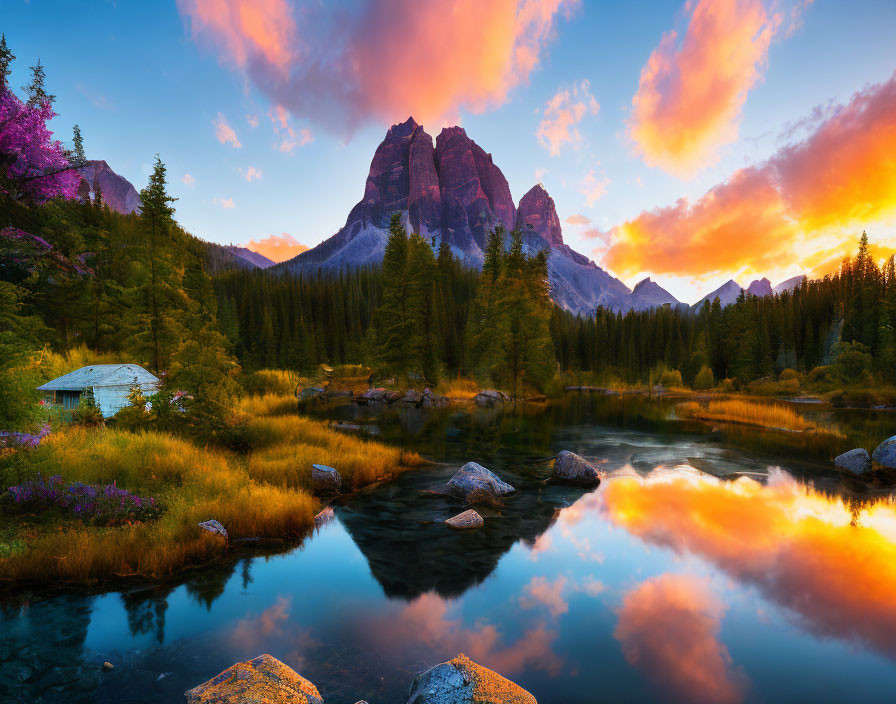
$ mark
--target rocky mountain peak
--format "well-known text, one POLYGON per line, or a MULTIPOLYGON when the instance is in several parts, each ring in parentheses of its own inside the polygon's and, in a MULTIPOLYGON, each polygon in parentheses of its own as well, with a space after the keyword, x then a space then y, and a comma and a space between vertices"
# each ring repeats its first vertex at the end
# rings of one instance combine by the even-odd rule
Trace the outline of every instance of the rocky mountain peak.
POLYGON ((760 297, 771 296, 773 292, 771 284, 768 278, 763 278, 758 280, 754 280, 748 287, 747 292, 752 295, 760 297))
POLYGON ((99 189, 102 194, 103 201, 112 209, 123 214, 128 214, 140 210, 142 205, 137 190, 129 181, 112 170, 105 160, 91 160, 77 170, 82 178, 79 187, 79 197, 85 201, 90 199, 99 189))
POLYGON ((554 201, 543 186, 539 183, 532 187, 520 200, 515 227, 524 230, 529 226, 547 242, 550 247, 557 247, 563 245, 562 228, 556 209, 554 201))

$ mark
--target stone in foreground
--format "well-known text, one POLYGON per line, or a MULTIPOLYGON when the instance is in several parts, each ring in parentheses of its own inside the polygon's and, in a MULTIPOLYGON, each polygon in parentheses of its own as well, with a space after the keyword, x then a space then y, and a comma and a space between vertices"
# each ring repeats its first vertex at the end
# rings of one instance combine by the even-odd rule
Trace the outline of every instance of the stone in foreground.
POLYGON ((407 704, 537 704, 535 697, 511 681, 473 662, 462 653, 451 660, 436 666, 418 675, 411 686, 407 704))
POLYGON ((579 484, 597 486, 600 482, 599 474, 592 464, 573 452, 564 450, 559 453, 555 461, 552 478, 561 481, 579 484))
POLYGON ((198 524, 199 527, 214 534, 220 535, 226 539, 228 538, 228 533, 221 523, 213 519, 202 522, 198 524))
POLYGON ((313 464, 311 474, 313 487, 315 491, 339 491, 341 484, 341 478, 338 472, 335 468, 320 464, 313 464))
POLYGON ((875 469, 896 469, 896 436, 892 436, 879 445, 874 451, 871 457, 875 469))
POLYGON ((323 699, 314 684, 299 675, 289 667, 270 655, 264 654, 251 660, 234 665, 210 680, 186 692, 185 696, 188 704, 247 704, 251 702, 277 704, 323 704, 323 699))
POLYGON ((857 476, 865 475, 871 471, 871 459, 867 451, 863 448, 857 448, 844 453, 836 457, 834 461, 835 466, 857 476))
POLYGON ((497 497, 515 492, 514 487, 502 481, 492 472, 475 462, 469 462, 462 467, 457 472, 448 482, 448 488, 451 493, 465 499, 474 491, 481 490, 497 497))
POLYGON ((479 528, 484 526, 484 520, 481 515, 474 510, 470 509, 450 518, 444 521, 446 524, 455 529, 463 530, 479 528))

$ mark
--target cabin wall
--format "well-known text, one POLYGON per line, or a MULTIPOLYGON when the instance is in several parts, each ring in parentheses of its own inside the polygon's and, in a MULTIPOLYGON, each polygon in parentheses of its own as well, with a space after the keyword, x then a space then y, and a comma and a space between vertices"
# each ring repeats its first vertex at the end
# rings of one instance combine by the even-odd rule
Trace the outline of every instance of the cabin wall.
MULTIPOLYGON (((104 418, 108 418, 113 416, 120 410, 129 405, 128 397, 132 387, 131 385, 121 385, 117 386, 94 387, 94 399, 104 418)), ((158 385, 154 383, 145 383, 139 385, 141 390, 144 395, 148 396, 156 393, 158 389, 158 385)))

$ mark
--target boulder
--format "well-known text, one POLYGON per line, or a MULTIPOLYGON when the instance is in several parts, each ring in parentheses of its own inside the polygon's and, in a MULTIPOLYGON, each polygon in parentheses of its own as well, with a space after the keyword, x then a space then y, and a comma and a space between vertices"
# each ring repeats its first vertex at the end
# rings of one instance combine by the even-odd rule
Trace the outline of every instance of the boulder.
POLYGON ((592 464, 573 452, 564 450, 559 453, 554 464, 552 478, 559 481, 588 485, 596 485, 600 483, 599 474, 592 464))
POLYGON ((390 404, 395 402, 401 399, 402 395, 400 391, 395 391, 387 390, 384 395, 384 399, 386 403, 390 404))
POLYGON ((475 489, 466 495, 466 503, 470 505, 486 506, 494 510, 500 510, 505 505, 501 500, 488 491, 483 489, 475 489))
POLYGON ((335 468, 320 464, 312 464, 311 476, 313 487, 315 491, 339 491, 341 484, 341 477, 335 468))
POLYGON ((448 489, 454 495, 465 499, 478 489, 497 497, 503 496, 515 492, 514 487, 504 482, 493 473, 475 462, 468 462, 455 473, 448 483, 448 489))
POLYGON ((245 662, 237 663, 210 680, 186 692, 185 696, 188 704, 244 704, 250 702, 268 702, 280 704, 323 704, 323 699, 314 684, 302 677, 289 667, 270 655, 264 654, 245 662))
POLYGON ((871 471, 871 458, 868 453, 864 448, 857 448, 844 453, 835 458, 834 463, 836 467, 858 476, 864 475, 871 471))
POLYGON ((474 401, 477 406, 490 408, 503 403, 509 400, 509 397, 501 391, 493 390, 483 390, 478 392, 474 398, 474 401))
POLYGON ((228 538, 228 533, 221 523, 213 519, 202 522, 198 524, 199 527, 214 534, 220 535, 226 539, 228 538))
POLYGON ((413 407, 417 407, 422 403, 423 395, 415 390, 410 389, 401 397, 400 402, 403 405, 413 407))
POLYGON ((896 436, 892 436, 879 445, 874 451, 871 457, 875 469, 896 469, 896 436))
POLYGON ((374 402, 385 403, 385 398, 388 391, 384 388, 370 388, 358 397, 357 402, 364 404, 374 402))
POLYGON ((535 697, 511 681, 492 671, 477 664, 461 653, 451 660, 436 666, 418 675, 413 682, 409 694, 407 704, 537 704, 535 697))
POLYGON ((298 398, 300 402, 307 402, 315 399, 319 397, 324 393, 324 389, 320 387, 312 387, 304 387, 298 394, 298 398))
POLYGON ((463 530, 484 527, 484 521, 481 515, 474 510, 467 510, 444 521, 446 524, 455 529, 463 530))

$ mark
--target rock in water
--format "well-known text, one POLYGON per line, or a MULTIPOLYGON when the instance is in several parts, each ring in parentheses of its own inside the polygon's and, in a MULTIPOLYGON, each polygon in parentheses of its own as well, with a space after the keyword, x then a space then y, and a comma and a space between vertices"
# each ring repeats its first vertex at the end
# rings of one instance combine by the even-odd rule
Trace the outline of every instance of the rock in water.
POLYGON ((596 485, 601 482, 597 471, 592 465, 577 454, 564 450, 559 453, 554 465, 552 477, 560 481, 591 485, 596 485))
POLYGON ((208 520, 198 524, 200 528, 202 528, 214 534, 220 535, 226 539, 228 538, 228 533, 221 523, 216 520, 208 520))
POLYGON ((461 530, 479 528, 484 526, 484 521, 481 515, 470 509, 444 521, 452 528, 461 530))
POLYGON ((315 491, 339 491, 341 484, 341 477, 335 468, 319 464, 313 464, 311 472, 312 483, 315 491))
POLYGON ((525 690, 506 678, 473 662, 462 653, 451 660, 436 666, 418 675, 411 686, 407 704, 537 704, 535 697, 525 690))
POLYGON ((864 475, 871 471, 871 458, 868 453, 864 448, 857 448, 837 456, 834 461, 835 466, 845 470, 854 475, 864 475))
POLYGON ((270 655, 264 654, 251 660, 234 665, 210 680, 186 692, 185 696, 188 704, 245 704, 251 702, 267 702, 281 704, 323 704, 323 699, 314 684, 299 675, 286 665, 270 655))
POLYGON ((871 457, 876 469, 880 468, 885 469, 896 469, 896 436, 892 436, 879 445, 874 451, 871 457))
POLYGON ((501 391, 493 390, 482 390, 475 395, 474 402, 481 407, 493 407, 500 403, 503 403, 509 400, 509 397, 501 391))
POLYGON ((448 488, 451 493, 465 499, 474 491, 483 490, 496 497, 502 496, 515 492, 514 487, 504 482, 489 470, 474 462, 469 462, 460 468, 457 472, 448 482, 448 488))

